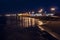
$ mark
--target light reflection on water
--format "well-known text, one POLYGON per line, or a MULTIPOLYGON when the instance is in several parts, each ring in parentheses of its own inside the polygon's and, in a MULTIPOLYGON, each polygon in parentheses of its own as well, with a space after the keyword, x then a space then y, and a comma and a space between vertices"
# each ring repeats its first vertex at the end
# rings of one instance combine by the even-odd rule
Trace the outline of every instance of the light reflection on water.
POLYGON ((18 26, 23 28, 26 27, 33 27, 37 25, 42 25, 44 23, 38 19, 27 17, 21 16, 17 17, 17 19, 16 21, 16 17, 12 16, 8 17, 7 18, 7 25, 10 26, 18 26))
POLYGON ((20 27, 33 27, 37 25, 43 25, 43 22, 38 19, 27 17, 20 17, 19 21, 20 19, 19 23, 20 21, 19 25, 20 23, 20 27))
POLYGON ((26 17, 22 17, 21 19, 20 17, 20 27, 27 27, 34 26, 36 22, 37 21, 33 18, 26 17))

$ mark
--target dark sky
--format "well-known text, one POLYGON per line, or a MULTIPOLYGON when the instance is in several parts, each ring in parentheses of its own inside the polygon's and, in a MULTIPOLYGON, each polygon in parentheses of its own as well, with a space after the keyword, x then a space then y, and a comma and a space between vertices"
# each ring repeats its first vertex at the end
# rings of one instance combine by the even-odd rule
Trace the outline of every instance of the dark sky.
POLYGON ((60 0, 0 0, 0 13, 15 12, 20 12, 33 10, 37 11, 39 8, 44 8, 46 10, 50 10, 48 9, 52 6, 54 6, 58 8, 58 11, 60 11, 59 7, 60 9, 60 0))

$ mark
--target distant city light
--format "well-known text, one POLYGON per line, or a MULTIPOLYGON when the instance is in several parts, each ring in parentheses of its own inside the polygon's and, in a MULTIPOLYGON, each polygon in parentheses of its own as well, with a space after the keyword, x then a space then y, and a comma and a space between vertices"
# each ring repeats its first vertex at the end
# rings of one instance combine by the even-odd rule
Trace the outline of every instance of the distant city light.
POLYGON ((33 14, 36 12, 32 11, 32 15, 33 14))
POLYGON ((31 13, 30 11, 29 14, 31 13))
POLYGON ((41 9, 37 12, 41 13, 43 10, 44 9, 41 9))
POLYGON ((16 14, 5 14, 5 16, 16 16, 16 14))
POLYGON ((46 16, 53 16, 55 14, 51 13, 50 14, 46 14, 46 16))
POLYGON ((6 14, 5 16, 12 16, 10 14, 6 14))
POLYGON ((18 14, 18 16, 21 16, 23 14, 18 14))
POLYGON ((55 8, 51 8, 51 11, 55 11, 57 9, 55 8))

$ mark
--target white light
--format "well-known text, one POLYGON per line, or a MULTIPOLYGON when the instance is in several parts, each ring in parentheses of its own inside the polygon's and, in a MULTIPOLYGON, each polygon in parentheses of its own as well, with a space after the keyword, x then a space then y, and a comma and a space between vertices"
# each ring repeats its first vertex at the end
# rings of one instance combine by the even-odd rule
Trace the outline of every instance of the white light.
POLYGON ((55 11, 56 8, 51 8, 51 11, 55 11))
POLYGON ((46 14, 46 16, 53 16, 55 14, 46 14))
POLYGON ((35 14, 35 16, 42 16, 42 14, 35 14))
POLYGON ((4 16, 16 16, 16 14, 7 14, 4 16))
POLYGON ((33 14, 36 12, 32 11, 33 14))
POLYGON ((55 14, 50 14, 52 16, 55 14))
POLYGON ((41 9, 37 12, 41 13, 43 10, 44 9, 41 9))
POLYGON ((10 14, 6 14, 5 16, 12 16, 10 14))
POLYGON ((29 14, 31 13, 30 11, 29 14))

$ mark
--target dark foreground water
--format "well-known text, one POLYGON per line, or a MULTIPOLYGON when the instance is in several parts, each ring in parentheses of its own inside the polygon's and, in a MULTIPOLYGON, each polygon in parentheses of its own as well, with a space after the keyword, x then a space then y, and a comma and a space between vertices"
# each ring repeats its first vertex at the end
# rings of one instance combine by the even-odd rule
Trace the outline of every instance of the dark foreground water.
POLYGON ((16 27, 18 28, 8 28, 6 26, 6 29, 0 31, 2 31, 1 37, 1 40, 58 40, 56 39, 46 32, 45 31, 41 31, 37 26, 35 27, 23 28, 23 29, 16 27))

